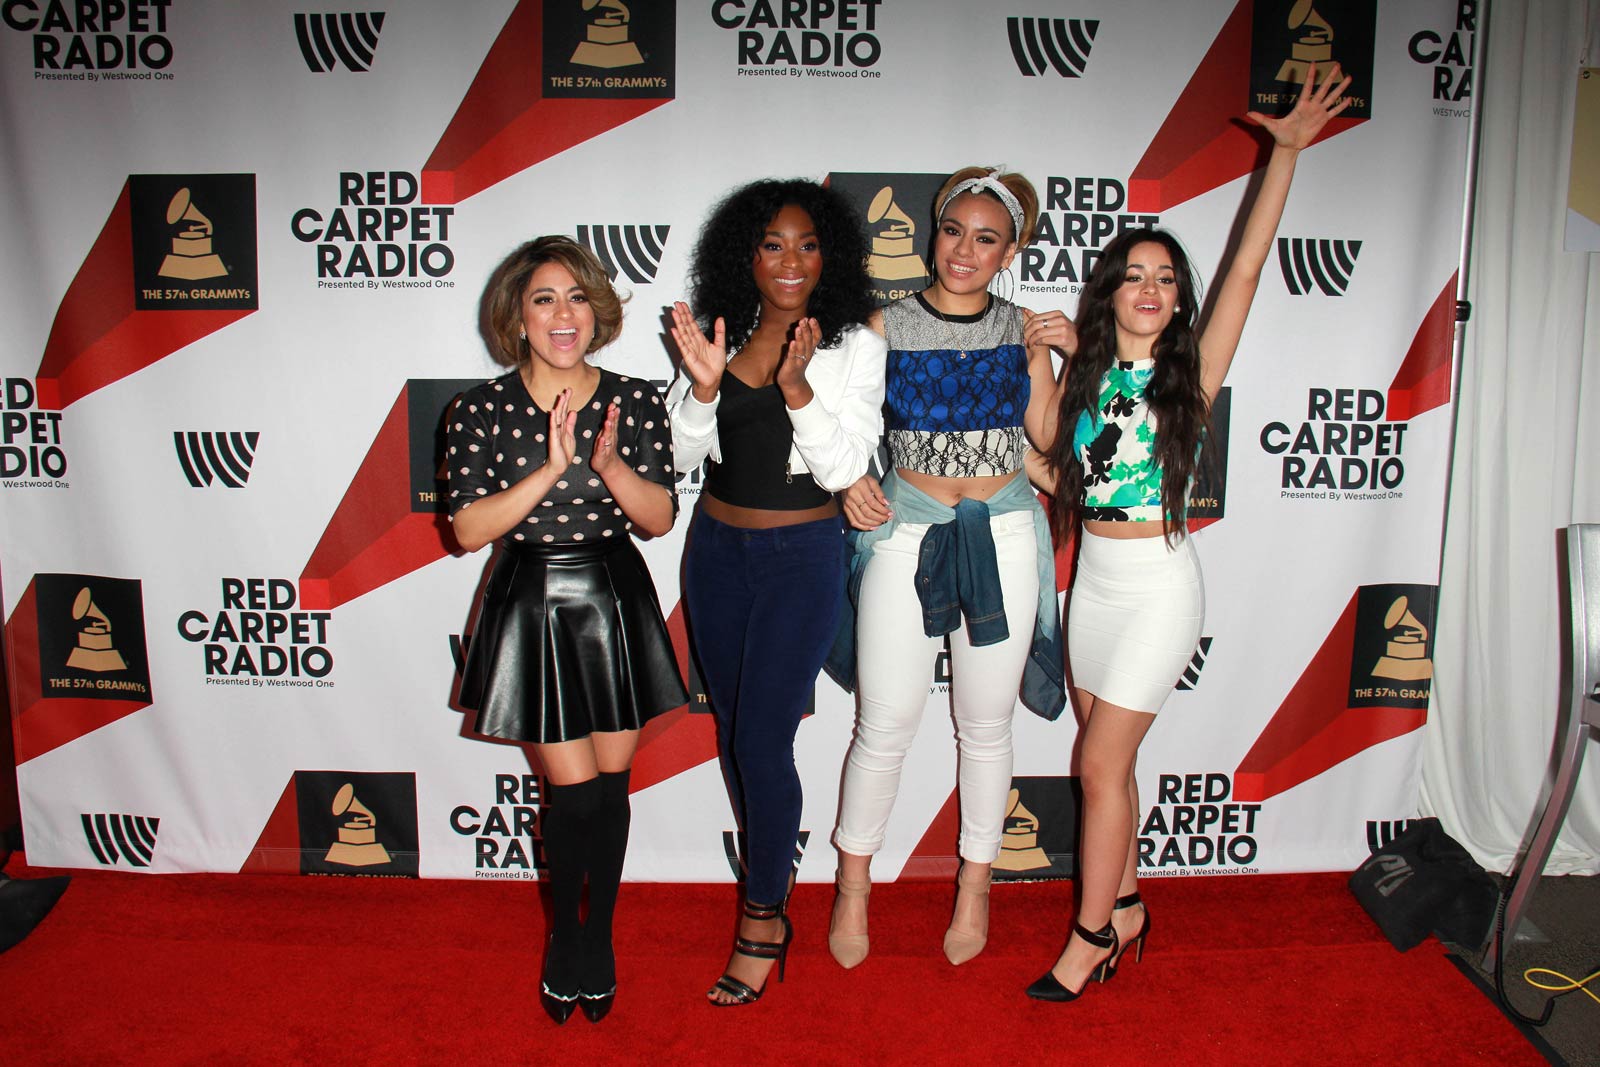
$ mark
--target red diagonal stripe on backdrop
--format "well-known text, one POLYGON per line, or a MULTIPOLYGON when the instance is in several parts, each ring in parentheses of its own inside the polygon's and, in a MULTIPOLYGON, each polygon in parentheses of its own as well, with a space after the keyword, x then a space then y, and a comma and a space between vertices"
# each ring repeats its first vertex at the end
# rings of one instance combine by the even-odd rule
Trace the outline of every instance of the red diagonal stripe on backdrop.
POLYGON ((1353 594, 1334 627, 1234 773, 1234 800, 1257 803, 1307 781, 1368 748, 1423 726, 1427 709, 1368 707, 1352 709, 1347 704, 1359 592, 1353 594))
POLYGON ((43 697, 40 656, 37 593, 34 581, 30 581, 5 627, 5 651, 9 661, 13 734, 17 767, 151 705, 151 701, 43 697))
POLYGON ((240 868, 240 873, 254 873, 299 874, 301 866, 301 846, 299 830, 298 799, 296 779, 292 771, 287 783, 262 830, 255 845, 247 855, 240 868))
MULTIPOLYGON (((686 705, 650 720, 642 730, 640 744, 632 765, 630 791, 635 793, 717 757, 715 719, 711 714, 691 713, 686 705)), ((682 600, 670 612, 667 623, 682 676, 687 678, 689 651, 682 600)))
POLYGON ((520 0, 505 23, 422 171, 422 199, 430 203, 456 203, 546 159, 619 126, 666 103, 670 99, 545 99, 542 95, 542 6, 541 0, 520 0))
POLYGON ((1430 410, 1449 404, 1452 392, 1451 379, 1453 352, 1457 275, 1453 274, 1426 313, 1388 391, 1386 417, 1392 421, 1404 421, 1430 410))
POLYGON ((301 606, 313 610, 329 610, 452 553, 460 552, 445 515, 435 512, 415 513, 411 506, 409 384, 403 387, 322 535, 299 580, 301 606))
POLYGON ((103 387, 113 383, 254 312, 250 309, 216 310, 135 310, 130 186, 125 182, 111 213, 59 304, 36 377, 38 404, 43 408, 59 410, 103 387))
MULTIPOLYGON (((1152 213, 1163 211, 1241 177, 1265 164, 1271 139, 1242 118, 1249 98, 1253 0, 1239 0, 1130 176, 1128 184, 1129 210, 1152 213)), ((1330 120, 1313 143, 1318 143, 1366 121, 1339 117, 1330 120)))
POLYGON ((927 827, 902 869, 898 880, 920 880, 939 881, 955 877, 960 860, 956 852, 959 835, 959 792, 953 788, 946 800, 927 827))

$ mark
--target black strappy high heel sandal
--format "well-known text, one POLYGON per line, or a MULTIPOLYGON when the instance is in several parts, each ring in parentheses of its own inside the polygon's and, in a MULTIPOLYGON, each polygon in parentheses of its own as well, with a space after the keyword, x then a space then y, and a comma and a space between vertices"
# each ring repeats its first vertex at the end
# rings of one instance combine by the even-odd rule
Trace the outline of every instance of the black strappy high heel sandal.
POLYGON ((1110 960, 1105 980, 1114 977, 1122 957, 1130 947, 1135 946, 1135 962, 1141 962, 1145 939, 1150 927, 1149 909, 1142 900, 1140 894, 1136 892, 1117 898, 1114 904, 1114 910, 1121 910, 1138 905, 1144 908, 1141 925, 1136 934, 1121 942, 1119 949, 1110 960))
POLYGON ((1027 988, 1027 995, 1035 999, 1054 1002, 1067 1002, 1077 999, 1093 979, 1103 983, 1108 976, 1108 965, 1118 952, 1118 938, 1110 920, 1101 931, 1091 931, 1074 921, 1072 932, 1094 947, 1109 950, 1107 956, 1091 970, 1078 990, 1067 989, 1054 975, 1053 970, 1046 973, 1027 988))
MULTIPOLYGON (((741 937, 736 938, 734 948, 736 954, 758 959, 776 960, 777 981, 784 981, 787 953, 793 937, 793 927, 786 913, 786 902, 775 906, 758 905, 746 900, 743 917, 758 921, 781 919, 784 938, 779 942, 760 942, 741 937)), ((719 977, 707 993, 713 1006, 742 1006, 759 1000, 770 981, 770 971, 768 981, 761 989, 756 989, 726 973, 719 977), (733 998, 731 1001, 718 1001, 713 996, 719 991, 733 998)))

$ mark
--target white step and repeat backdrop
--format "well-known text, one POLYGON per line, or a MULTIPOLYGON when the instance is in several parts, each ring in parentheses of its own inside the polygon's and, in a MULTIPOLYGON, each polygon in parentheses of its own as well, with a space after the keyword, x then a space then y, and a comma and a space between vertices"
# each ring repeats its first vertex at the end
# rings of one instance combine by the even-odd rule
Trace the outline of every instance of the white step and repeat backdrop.
MULTIPOLYGON (((531 235, 568 232, 596 249, 632 296, 622 337, 599 360, 662 385, 672 376, 661 312, 684 293, 687 259, 707 210, 731 187, 767 175, 826 180, 858 201, 873 233, 872 272, 886 298, 920 288, 933 188, 960 165, 1003 164, 1032 178, 1046 204, 1039 239, 1019 257, 1010 286, 1024 306, 1070 309, 1100 246, 1133 223, 1173 227, 1211 278, 1262 150, 1242 112, 1283 106, 1309 62, 1337 60, 1355 76, 1355 104, 1304 157, 1211 443, 1218 473, 1197 495, 1195 530, 1210 593, 1207 625, 1190 670, 1143 748, 1141 861, 1151 876, 1350 868, 1416 810, 1418 728, 1427 714, 1450 404, 1450 341, 1474 33, 1472 0, 1237 0, 972 4, 950 0, 392 0, 361 11, 189 0, 5 0, 0 6, 4 283, 0 288, 0 558, 8 685, 30 862, 68 867, 502 878, 536 877, 539 782, 521 748, 471 739, 451 695, 487 554, 462 555, 448 536, 437 478, 441 412, 460 389, 495 373, 477 331, 483 283, 500 258, 531 235)), ((699 700, 651 724, 636 764, 630 879, 729 879, 733 831, 705 705, 699 700)), ((1018 713, 1016 801, 1000 866, 1015 877, 1060 877, 1073 867, 1072 725, 1018 713)), ((954 752, 945 673, 936 675, 877 876, 931 877, 954 869, 954 752)), ((823 881, 854 702, 823 678, 796 748, 806 788, 804 879, 823 881)), ((701 472, 686 471, 675 532, 643 546, 684 657, 678 557, 701 472)))

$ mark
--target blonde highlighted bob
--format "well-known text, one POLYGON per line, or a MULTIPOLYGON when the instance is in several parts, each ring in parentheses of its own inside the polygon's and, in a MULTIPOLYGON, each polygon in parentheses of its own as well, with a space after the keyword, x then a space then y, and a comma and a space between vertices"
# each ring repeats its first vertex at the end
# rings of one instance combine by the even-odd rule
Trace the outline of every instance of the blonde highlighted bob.
POLYGON ((606 271, 592 252, 567 236, 553 235, 539 237, 518 247, 495 269, 489 281, 484 301, 485 339, 493 359, 504 367, 521 367, 532 355, 523 333, 522 302, 533 274, 546 264, 557 263, 566 269, 586 296, 595 318, 595 335, 586 352, 592 354, 611 342, 621 330, 623 298, 614 290, 606 271))

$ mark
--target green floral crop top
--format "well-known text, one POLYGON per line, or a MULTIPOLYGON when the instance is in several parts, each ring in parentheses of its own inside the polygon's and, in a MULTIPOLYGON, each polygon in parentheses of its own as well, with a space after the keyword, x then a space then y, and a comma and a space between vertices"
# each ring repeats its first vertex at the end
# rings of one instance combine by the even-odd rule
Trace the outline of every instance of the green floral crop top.
POLYGON ((1097 411, 1081 413, 1075 429, 1073 449, 1083 468, 1082 518, 1089 520, 1162 522, 1162 469, 1154 463, 1155 420, 1145 400, 1145 391, 1155 368, 1153 359, 1115 362, 1102 377, 1097 411))

